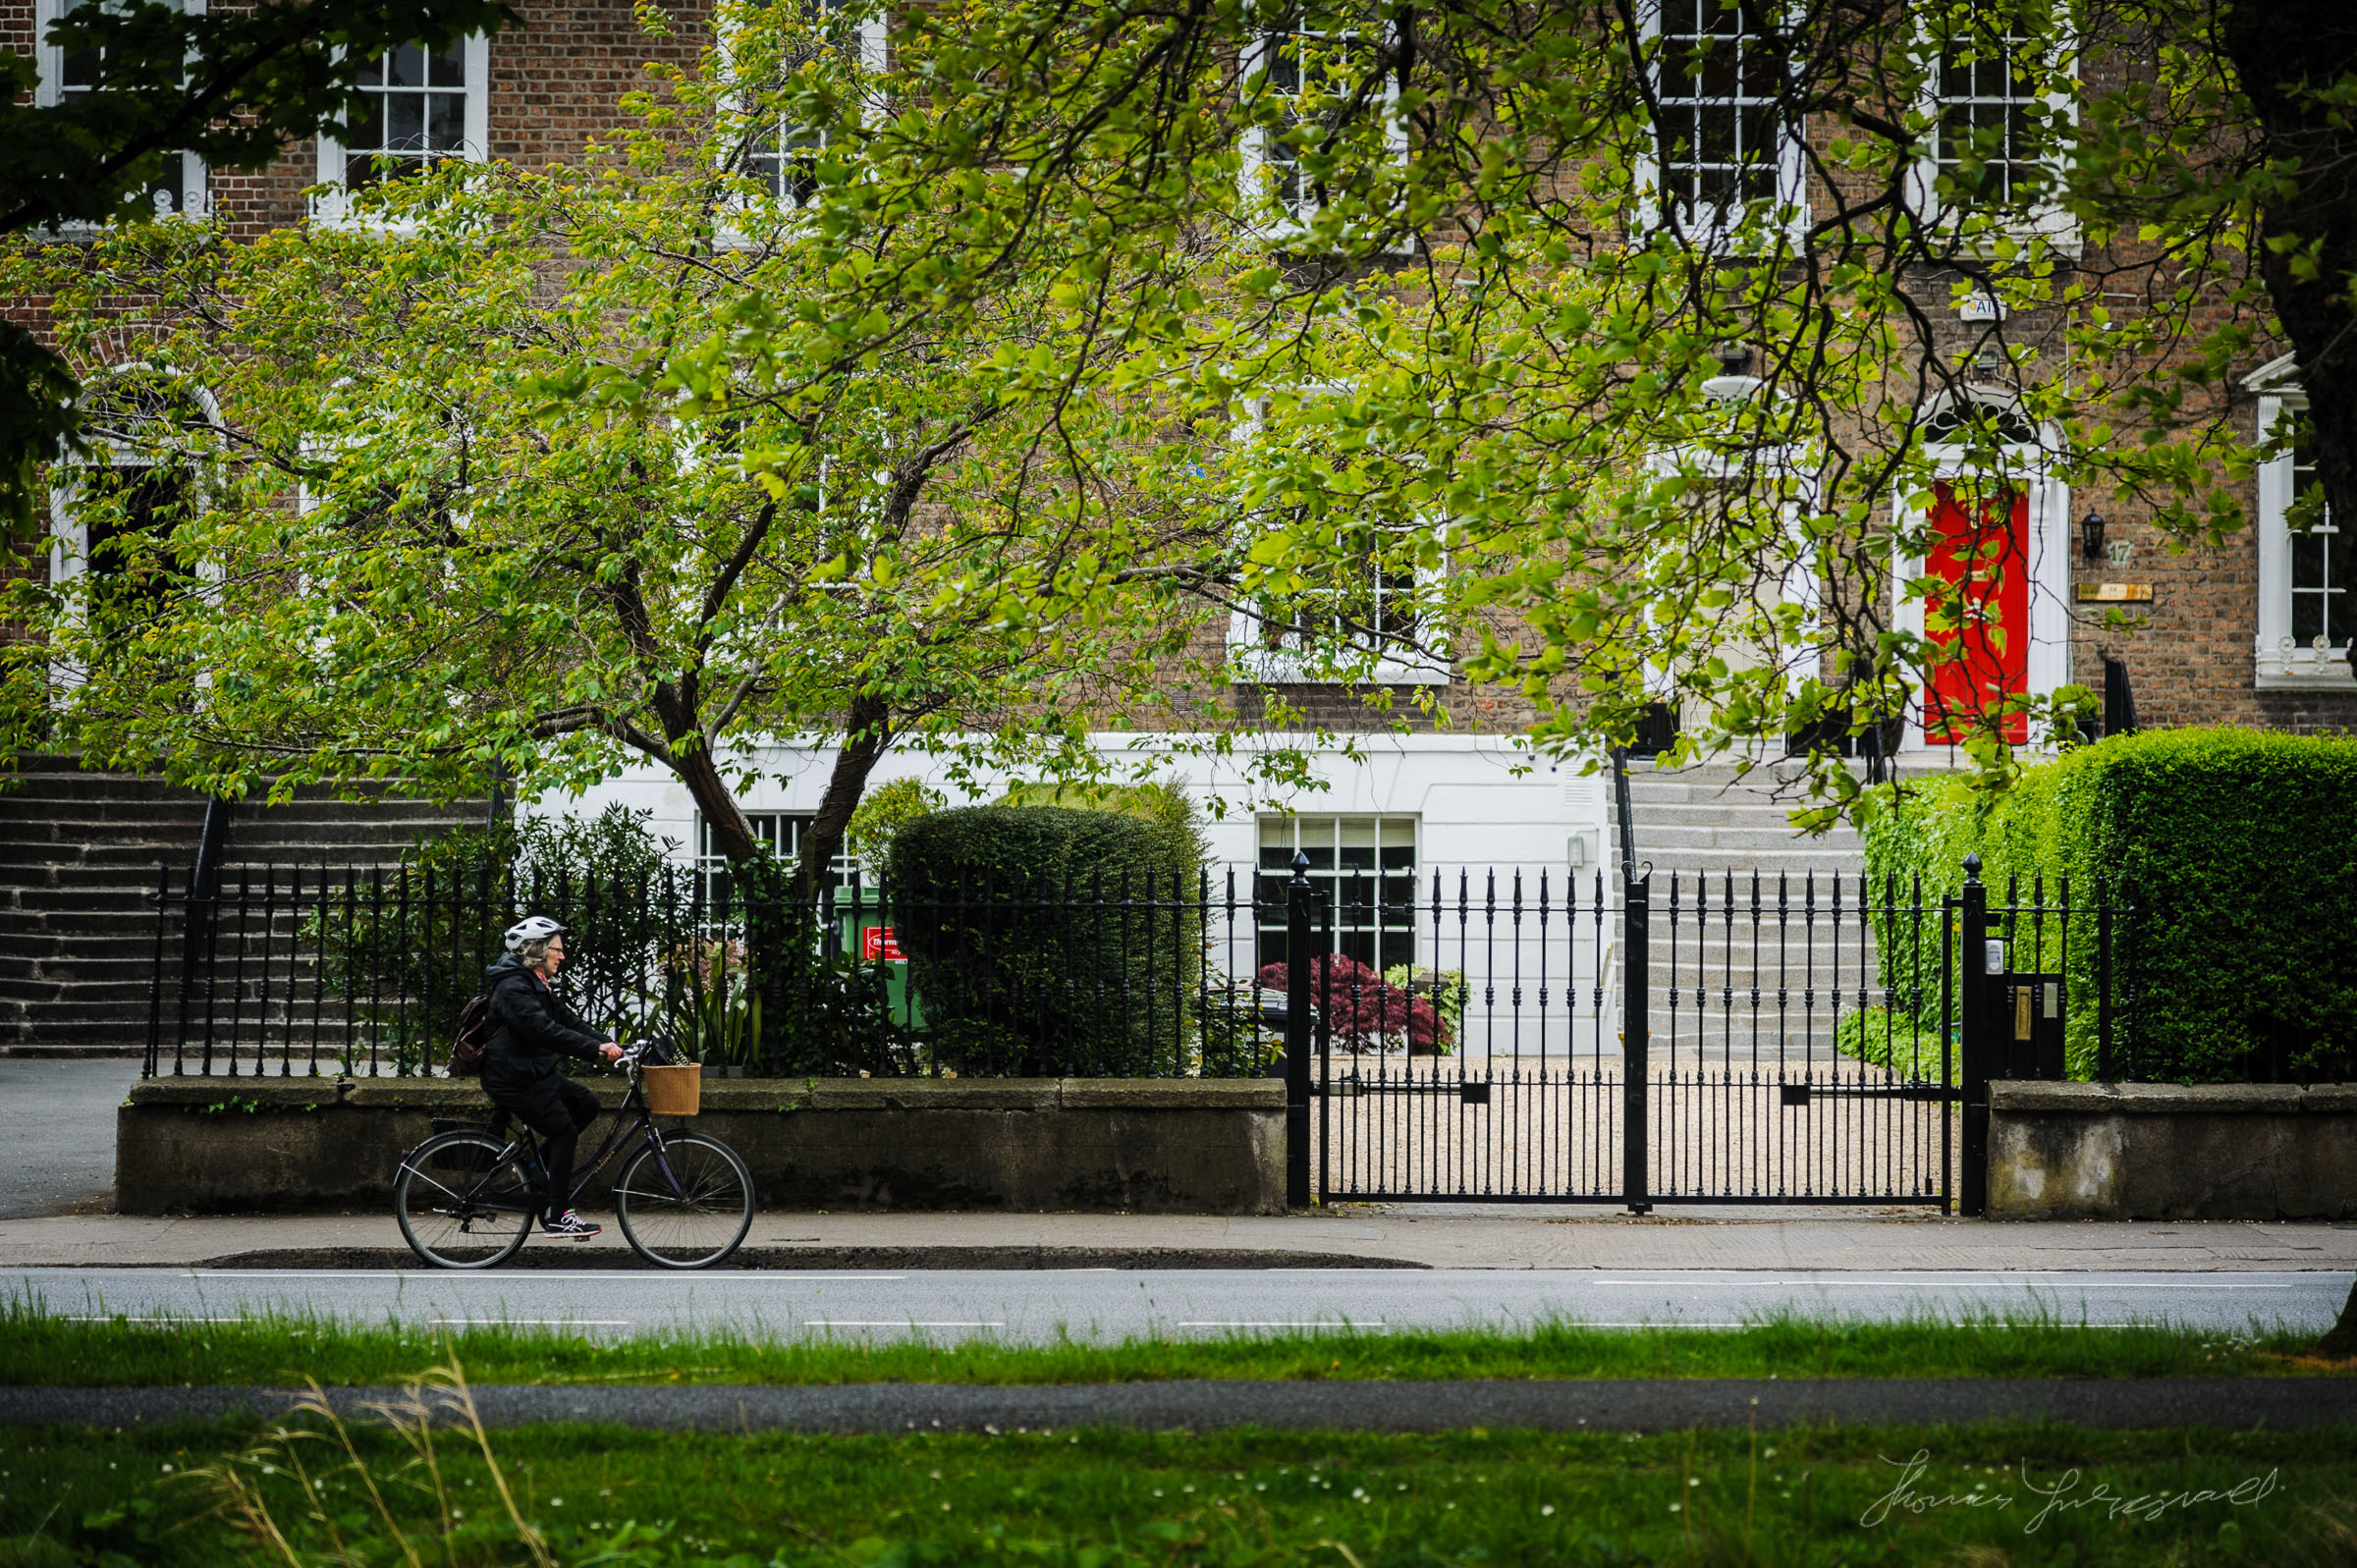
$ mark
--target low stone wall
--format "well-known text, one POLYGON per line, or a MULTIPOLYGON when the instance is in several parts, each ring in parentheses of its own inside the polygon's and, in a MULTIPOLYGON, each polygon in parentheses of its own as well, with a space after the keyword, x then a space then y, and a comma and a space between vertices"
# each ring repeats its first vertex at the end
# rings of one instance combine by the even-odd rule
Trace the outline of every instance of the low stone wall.
POLYGON ((2153 1085, 1999 1081, 1991 1084, 1989 1214, 1991 1218, 2187 1219, 2341 1219, 2357 1217, 2357 1085, 2153 1085))
MULTIPOLYGON (((1261 1214, 1284 1209, 1284 1085, 1273 1080, 706 1080, 695 1127, 721 1138, 748 1162, 763 1207, 787 1209, 969 1209, 1261 1214)), ((367 1207, 388 1203, 399 1157, 428 1135, 431 1118, 481 1119, 491 1108, 470 1080, 176 1077, 139 1082, 118 1113, 117 1206, 125 1214, 220 1213, 367 1207)), ((610 1109, 624 1097, 620 1079, 585 1080, 610 1109)), ((601 1117, 583 1137, 585 1160, 613 1123, 601 1117)))

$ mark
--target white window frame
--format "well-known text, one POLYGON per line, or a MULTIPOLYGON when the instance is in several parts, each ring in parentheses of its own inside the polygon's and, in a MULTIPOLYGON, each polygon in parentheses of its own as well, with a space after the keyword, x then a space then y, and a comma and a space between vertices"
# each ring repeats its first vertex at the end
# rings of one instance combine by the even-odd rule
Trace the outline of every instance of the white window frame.
MULTIPOLYGON (((454 157, 470 164, 488 161, 488 116, 490 92, 490 40, 487 34, 472 34, 461 40, 466 74, 463 141, 454 157)), ((323 131, 316 139, 316 172, 318 189, 310 198, 311 221, 327 226, 346 227, 359 223, 353 210, 353 193, 344 183, 349 149, 332 131, 323 131)), ((398 234, 411 226, 379 217, 368 220, 370 227, 398 234)))
MULTIPOLYGON (((1918 61, 1924 73, 1915 110, 1927 122, 1921 151, 1907 177, 1907 198, 1912 209, 1926 225, 1951 230, 1961 219, 1958 210, 1941 207, 1937 194, 1942 111, 1946 106, 1940 81, 1942 50, 1925 31, 1919 34, 1918 61)), ((2002 225, 2002 233, 2013 238, 2040 236, 2064 254, 2076 256, 2083 248, 2077 222, 2064 207, 2049 202, 2016 214, 2002 225)), ((2048 107, 2071 126, 2077 123, 2080 108, 2077 93, 2058 91, 2044 94, 2048 107)), ((2047 65, 2050 70, 2077 54, 2077 35, 2066 28, 2058 34, 2047 65)), ((2050 167, 2059 167, 2058 160, 2046 159, 2050 167)))
MULTIPOLYGON (((1779 601, 1800 606, 1802 642, 1821 660, 1823 587, 1816 547, 1802 526, 1803 514, 1819 505, 1820 479, 1806 447, 1786 444, 1756 449, 1751 462, 1726 453, 1689 449, 1656 453, 1647 459, 1648 471, 1662 478, 1684 472, 1711 484, 1742 480, 1751 472, 1765 471, 1798 479, 1797 493, 1782 504, 1781 519, 1792 551, 1778 577, 1779 601)), ((1736 403, 1758 395, 1764 384, 1758 377, 1730 374, 1705 383, 1705 393, 1716 401, 1736 403)), ((1645 688, 1654 698, 1676 706, 1679 702, 1676 673, 1648 662, 1643 673, 1645 688)), ((1781 666, 1787 694, 1795 693, 1816 671, 1813 665, 1786 663, 1781 666)), ((1653 624, 1655 610, 1648 606, 1646 622, 1653 624)))
MULTIPOLYGON (((736 78, 734 57, 729 44, 733 35, 732 17, 756 9, 740 0, 730 0, 714 13, 715 37, 722 78, 730 86, 723 111, 751 121, 751 109, 736 78)), ((882 74, 889 63, 889 19, 881 4, 858 23, 856 38, 858 65, 867 73, 882 74)), ((750 242, 741 232, 724 223, 720 237, 723 243, 740 246, 750 242)), ((781 193, 772 197, 783 211, 798 210, 800 203, 790 195, 781 193)), ((738 166, 721 171, 739 179, 751 180, 749 171, 738 166)), ((731 203, 733 210, 744 210, 748 204, 740 197, 731 203)), ((840 4, 817 0, 823 9, 842 9, 840 4)), ((776 0, 782 4, 806 4, 808 0, 776 0)), ((814 145, 823 150, 823 139, 814 145)))
MULTIPOLYGON (((1777 147, 1774 161, 1777 210, 1786 215, 1785 234, 1796 237, 1806 230, 1809 220, 1805 157, 1805 127, 1780 120, 1776 126, 1777 147)), ((1641 226, 1654 229, 1672 228, 1672 207, 1665 192, 1666 164, 1652 126, 1645 128, 1643 147, 1634 159, 1634 175, 1640 202, 1641 226)), ((1675 212, 1674 229, 1684 241, 1714 249, 1728 243, 1740 220, 1742 208, 1696 210, 1680 205, 1675 212)), ((1695 0, 1643 0, 1639 13, 1640 44, 1647 51, 1649 79, 1657 100, 1662 96, 1669 60, 1661 45, 1664 3, 1693 4, 1695 0)))
MULTIPOLYGON (((77 583, 89 573, 89 528, 80 510, 83 471, 93 468, 122 469, 153 467, 157 464, 133 460, 135 456, 116 443, 102 438, 90 443, 89 455, 71 464, 55 464, 49 495, 50 527, 49 585, 63 596, 66 623, 77 628, 86 622, 87 592, 77 583)), ((217 429, 223 424, 218 403, 208 389, 198 386, 185 389, 206 421, 217 429)), ((218 585, 225 577, 219 561, 206 559, 195 562, 192 568, 197 581, 218 585)), ((82 684, 82 675, 59 661, 51 661, 52 685, 62 688, 82 684)), ((109 378, 134 375, 155 368, 140 362, 112 368, 109 378)), ((203 504, 205 477, 200 469, 192 475, 192 501, 203 504)), ((88 391, 97 391, 97 378, 92 378, 88 391)))
MULTIPOLYGON (((1288 208, 1277 192, 1277 162, 1271 155, 1271 137, 1266 128, 1254 126, 1243 133, 1239 196, 1250 236, 1265 243, 1280 243, 1306 235, 1317 210, 1314 198, 1305 193, 1298 205, 1288 208)), ((1389 156, 1396 166, 1405 167, 1409 153, 1407 127, 1397 111, 1398 87, 1396 76, 1388 73, 1374 110, 1382 118, 1389 156)), ((1273 72, 1279 33, 1257 29, 1241 55, 1241 74, 1244 79, 1273 72)), ((1395 25, 1387 20, 1383 24, 1385 48, 1396 47, 1395 25)), ((1322 42, 1350 36, 1349 32, 1317 32, 1322 42)), ((1390 248, 1400 254, 1411 250, 1413 243, 1403 241, 1390 248)), ((1289 14, 1289 8, 1272 4, 1271 8, 1289 14)))
MULTIPOLYGON (((32 103, 37 108, 57 108, 65 101, 64 84, 65 51, 48 41, 50 27, 79 6, 72 0, 34 0, 34 23, 36 79, 32 103)), ((179 155, 178 205, 172 212, 157 212, 158 219, 176 217, 200 222, 209 216, 209 172, 201 155, 186 150, 179 155)), ((61 239, 90 239, 102 232, 104 226, 82 222, 58 225, 53 233, 61 239)), ((208 0, 180 0, 185 15, 203 15, 208 0)))
MULTIPOLYGON (((798 859, 800 837, 815 822, 815 811, 765 809, 743 812, 757 837, 783 864, 791 866, 798 859)), ((733 873, 727 858, 712 846, 710 819, 699 810, 695 815, 693 872, 705 892, 708 908, 716 898, 714 879, 733 873)), ((831 882, 838 890, 847 889, 862 870, 857 857, 841 847, 830 861, 831 882)))
POLYGON ((1347 811, 1259 814, 1254 830, 1255 906, 1261 913, 1255 932, 1256 961, 1261 937, 1286 930, 1283 917, 1271 918, 1268 910, 1283 903, 1260 895, 1269 884, 1290 881, 1290 853, 1303 846, 1303 828, 1316 824, 1336 849, 1336 864, 1305 873, 1312 886, 1335 892, 1337 949, 1346 936, 1367 933, 1379 961, 1371 966, 1379 973, 1398 963, 1417 966, 1421 935, 1416 918, 1425 866, 1420 814, 1399 812, 1347 811), (1380 888, 1388 873, 1382 864, 1384 828, 1406 825, 1410 862, 1404 873, 1410 892, 1404 905, 1384 905, 1380 888), (1345 925, 1340 892, 1354 880, 1373 888, 1373 903, 1354 905, 1361 910, 1402 906, 1409 912, 1405 929, 1385 928, 1379 917, 1345 925), (1343 823, 1356 821, 1372 825, 1376 866, 1366 871, 1346 872, 1340 865, 1340 838, 1343 823), (1273 826, 1284 824, 1288 865, 1284 869, 1261 864, 1269 846, 1263 841, 1273 826), (1405 956, 1387 951, 1393 942, 1405 942, 1405 956))
MULTIPOLYGON (((2297 645, 2292 636, 2291 537, 2286 518, 2295 495, 2294 456, 2287 452, 2261 464, 2258 476, 2258 588, 2257 630, 2254 642, 2254 684, 2258 689, 2357 690, 2357 677, 2348 661, 2348 642, 2323 647, 2297 645)), ((2274 433, 2276 422, 2305 410, 2308 399, 2299 387, 2278 381, 2259 401, 2257 431, 2262 441, 2274 433)), ((2335 538, 2357 551, 2357 531, 2334 524, 2335 538)), ((2352 611, 2357 611, 2357 588, 2349 596, 2352 611)), ((2285 371, 2289 361, 2278 361, 2285 371)))
MULTIPOLYGON (((1324 685, 1447 686, 1452 677, 1445 645, 1429 657, 1417 654, 1376 654, 1372 664, 1343 673, 1322 669, 1326 662, 1305 650, 1267 647, 1263 617, 1241 607, 1232 610, 1227 634, 1228 668, 1233 685, 1324 685)), ((1266 418, 1266 403, 1253 403, 1233 436, 1238 446, 1246 445, 1258 439, 1266 418)), ((1418 566, 1411 591, 1420 601, 1442 580, 1442 569, 1418 566)), ((1335 396, 1345 389, 1327 386, 1303 389, 1301 396, 1335 396)))

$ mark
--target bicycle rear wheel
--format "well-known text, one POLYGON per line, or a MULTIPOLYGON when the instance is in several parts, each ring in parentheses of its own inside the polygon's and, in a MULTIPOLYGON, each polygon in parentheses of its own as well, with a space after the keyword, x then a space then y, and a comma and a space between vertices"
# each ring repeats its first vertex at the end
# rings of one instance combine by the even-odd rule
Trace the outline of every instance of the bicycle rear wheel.
POLYGON ((507 1261, 522 1248, 541 1202, 516 1158, 502 1159, 508 1143, 479 1130, 464 1129, 431 1137, 404 1157, 394 1195, 397 1218, 406 1241, 427 1264, 446 1269, 486 1269, 507 1261))
POLYGON ((624 1166, 613 1187, 617 1219, 626 1239, 642 1257, 659 1266, 676 1269, 705 1268, 726 1259, 741 1242, 750 1226, 754 1204, 753 1182, 741 1158, 718 1140, 701 1134, 682 1134, 665 1139, 660 1153, 652 1146, 644 1148, 624 1166))

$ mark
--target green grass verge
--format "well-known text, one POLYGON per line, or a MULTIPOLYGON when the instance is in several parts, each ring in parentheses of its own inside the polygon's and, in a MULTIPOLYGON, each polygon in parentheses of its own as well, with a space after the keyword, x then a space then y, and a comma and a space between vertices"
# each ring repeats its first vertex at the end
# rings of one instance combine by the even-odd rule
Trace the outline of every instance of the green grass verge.
POLYGON ((1220 1379, 1442 1379, 1565 1378, 2297 1376, 2349 1373, 2301 1359, 2309 1336, 2261 1331, 2239 1334, 2162 1327, 2087 1328, 2059 1320, 2014 1317, 1952 1323, 1844 1324, 1782 1316, 1734 1330, 1601 1329, 1557 1323, 1527 1332, 1321 1333, 1027 1347, 974 1339, 954 1345, 716 1333, 658 1332, 604 1339, 554 1328, 474 1326, 455 1332, 295 1319, 175 1323, 73 1322, 18 1305, 0 1308, 0 1384, 62 1386, 124 1386, 202 1383, 394 1384, 455 1355, 476 1382, 732 1382, 787 1384, 939 1381, 1020 1384, 1220 1379))
POLYGON ((1470 1433, 1441 1436, 1067 1432, 892 1437, 662 1433, 583 1427, 421 1434, 303 1428, 308 1436, 210 1425, 164 1430, 0 1432, 0 1563, 12 1568, 202 1568, 236 1564, 716 1568, 1004 1563, 1053 1568, 1215 1567, 1433 1568, 1437 1565, 1836 1564, 2347 1564, 2357 1543, 2357 1446, 2317 1433, 2092 1433, 2055 1428, 1708 1433, 1632 1437, 1470 1433))

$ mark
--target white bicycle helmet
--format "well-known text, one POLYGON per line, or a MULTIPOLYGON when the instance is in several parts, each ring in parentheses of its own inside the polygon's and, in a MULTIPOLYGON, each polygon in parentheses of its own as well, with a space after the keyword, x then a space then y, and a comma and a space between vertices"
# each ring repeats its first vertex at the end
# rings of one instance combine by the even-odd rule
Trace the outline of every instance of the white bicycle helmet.
POLYGON ((507 929, 504 935, 505 949, 511 954, 518 953, 526 943, 537 941, 569 933, 569 928, 548 916, 529 916, 507 929))

